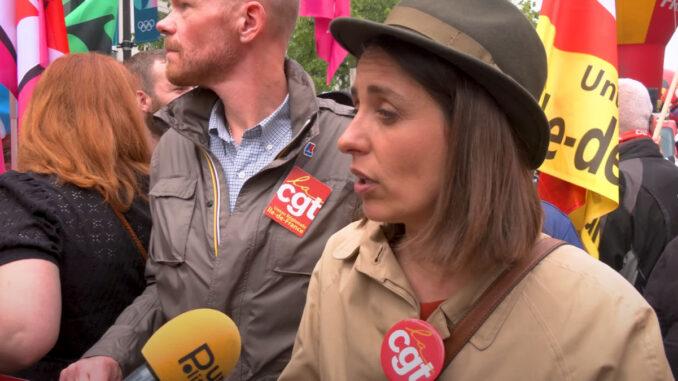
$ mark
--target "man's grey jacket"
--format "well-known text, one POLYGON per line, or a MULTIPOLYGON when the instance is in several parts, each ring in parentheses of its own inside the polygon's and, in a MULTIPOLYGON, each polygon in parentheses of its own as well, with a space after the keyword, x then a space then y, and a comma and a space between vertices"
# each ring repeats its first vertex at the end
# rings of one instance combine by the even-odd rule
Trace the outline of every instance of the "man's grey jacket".
POLYGON ((159 115, 171 128, 159 142, 151 163, 150 197, 153 225, 147 269, 148 288, 120 315, 116 322, 84 356, 106 355, 117 359, 126 374, 142 364, 141 347, 159 326, 182 312, 198 308, 213 308, 224 312, 234 320, 242 336, 242 353, 238 364, 227 380, 275 380, 289 359, 303 308, 310 275, 329 237, 354 219, 358 203, 353 191, 353 178, 349 171, 351 157, 338 151, 336 142, 353 116, 353 109, 330 100, 317 98, 310 77, 294 61, 286 61, 286 67, 293 134, 292 142, 267 166, 244 184, 233 212, 229 212, 228 190, 223 170, 208 148, 208 124, 211 108, 218 99, 212 91, 198 88, 177 99, 159 115), (264 215, 264 211, 288 174, 295 165, 330 187, 332 191, 303 237, 299 237, 264 215))

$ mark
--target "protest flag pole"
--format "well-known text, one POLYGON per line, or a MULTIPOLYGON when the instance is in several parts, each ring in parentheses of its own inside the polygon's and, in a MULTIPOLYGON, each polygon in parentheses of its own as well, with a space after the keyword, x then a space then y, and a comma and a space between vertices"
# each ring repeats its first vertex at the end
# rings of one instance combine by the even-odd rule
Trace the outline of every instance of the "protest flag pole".
POLYGON ((133 45, 131 34, 131 23, 132 15, 131 8, 130 4, 131 0, 122 0, 122 29, 123 27, 122 35, 123 39, 120 45, 123 50, 123 62, 131 58, 131 53, 133 45))
POLYGON ((17 102, 13 94, 10 91, 9 98, 9 104, 10 126, 10 149, 11 169, 16 170, 18 169, 18 121, 17 102))
MULTIPOLYGON (((671 104, 678 80, 678 66, 674 70, 674 74, 663 104, 662 109, 659 115, 654 131, 653 135, 653 139, 658 145, 660 142, 660 135, 665 119, 668 114, 670 104, 671 104)), ((674 34, 678 29, 678 20, 677 16, 678 12, 678 4, 677 0, 673 0, 671 5, 669 9, 673 9, 674 29, 674 34)))
POLYGON ((674 75, 667 93, 660 113, 656 124, 654 128, 653 136, 653 140, 658 143, 661 141, 659 139, 663 124, 668 114, 668 110, 676 90, 676 88, 678 81, 678 67, 674 71, 674 75))

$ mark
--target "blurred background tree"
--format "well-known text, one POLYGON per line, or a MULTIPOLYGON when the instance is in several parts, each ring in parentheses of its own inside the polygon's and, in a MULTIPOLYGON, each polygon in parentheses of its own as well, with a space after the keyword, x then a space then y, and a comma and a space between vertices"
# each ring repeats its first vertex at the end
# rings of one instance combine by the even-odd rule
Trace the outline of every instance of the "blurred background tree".
POLYGON ((535 0, 519 0, 515 3, 519 8, 531 22, 535 27, 538 20, 539 13, 537 8, 536 10, 536 4, 535 0))

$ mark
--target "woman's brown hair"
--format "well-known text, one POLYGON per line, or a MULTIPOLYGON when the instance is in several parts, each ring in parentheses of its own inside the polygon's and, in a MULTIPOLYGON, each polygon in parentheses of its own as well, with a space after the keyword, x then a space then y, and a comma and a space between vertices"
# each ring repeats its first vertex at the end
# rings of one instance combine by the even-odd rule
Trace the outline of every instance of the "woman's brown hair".
POLYGON ((42 75, 36 87, 22 122, 19 138, 19 170, 54 175, 61 181, 85 188, 95 189, 117 210, 123 211, 129 208, 135 196, 144 196, 142 181, 148 173, 149 152, 145 126, 134 95, 134 80, 127 70, 113 58, 95 53, 67 55, 51 63, 42 75))
POLYGON ((533 182, 533 174, 529 167, 524 148, 515 134, 500 106, 480 85, 445 61, 432 54, 417 47, 388 37, 380 37, 367 44, 367 49, 382 49, 392 58, 428 92, 443 110, 447 120, 446 134, 448 150, 435 211, 421 234, 404 243, 404 248, 413 243, 418 247, 428 248, 419 258, 445 267, 452 272, 464 269, 475 271, 489 266, 508 265, 529 253, 541 230, 542 210, 533 182))

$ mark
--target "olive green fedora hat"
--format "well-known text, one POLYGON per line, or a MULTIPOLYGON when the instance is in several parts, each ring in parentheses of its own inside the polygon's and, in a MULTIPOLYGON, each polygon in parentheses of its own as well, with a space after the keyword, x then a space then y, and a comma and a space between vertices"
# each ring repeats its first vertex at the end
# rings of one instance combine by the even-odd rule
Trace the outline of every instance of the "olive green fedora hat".
POLYGON ((338 18, 331 23, 331 31, 335 39, 352 54, 358 57, 362 54, 364 43, 378 36, 390 36, 422 48, 442 58, 473 79, 491 94, 508 117, 529 165, 535 169, 543 162, 549 142, 549 131, 548 122, 538 103, 545 84, 547 73, 547 63, 544 48, 534 28, 517 7, 506 0, 403 0, 394 7, 383 24, 354 18, 338 18))

